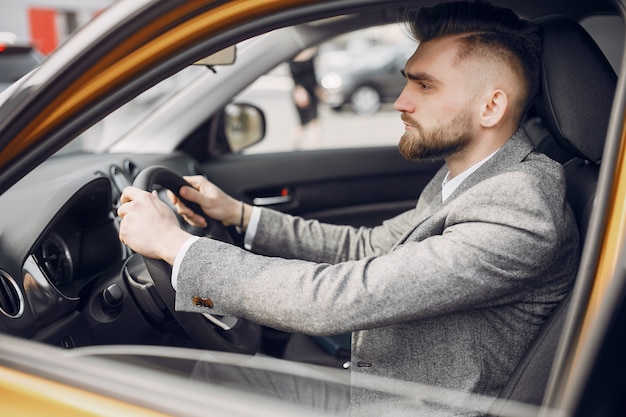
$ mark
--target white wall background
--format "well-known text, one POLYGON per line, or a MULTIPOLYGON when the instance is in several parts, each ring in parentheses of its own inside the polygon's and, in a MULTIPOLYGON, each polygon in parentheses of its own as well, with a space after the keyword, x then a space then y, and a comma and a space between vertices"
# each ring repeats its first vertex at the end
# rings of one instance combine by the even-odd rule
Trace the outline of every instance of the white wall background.
POLYGON ((16 34, 19 40, 30 41, 30 24, 28 14, 29 8, 33 8, 50 9, 58 11, 57 25, 59 30, 59 41, 61 41, 69 34, 67 28, 67 23, 63 18, 69 13, 73 13, 78 24, 83 24, 90 20, 96 12, 105 8, 116 0, 0 0, 0 32, 10 32, 16 34))

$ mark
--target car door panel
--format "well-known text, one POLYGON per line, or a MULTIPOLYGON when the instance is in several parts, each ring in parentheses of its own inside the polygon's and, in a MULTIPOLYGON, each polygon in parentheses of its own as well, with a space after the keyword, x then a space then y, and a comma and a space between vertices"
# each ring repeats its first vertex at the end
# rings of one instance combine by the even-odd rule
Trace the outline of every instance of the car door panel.
POLYGON ((395 146, 374 148, 360 148, 250 155, 230 155, 204 163, 199 168, 209 179, 236 198, 308 218, 315 218, 330 223, 372 226, 415 206, 419 194, 442 163, 413 162, 404 160, 395 146))

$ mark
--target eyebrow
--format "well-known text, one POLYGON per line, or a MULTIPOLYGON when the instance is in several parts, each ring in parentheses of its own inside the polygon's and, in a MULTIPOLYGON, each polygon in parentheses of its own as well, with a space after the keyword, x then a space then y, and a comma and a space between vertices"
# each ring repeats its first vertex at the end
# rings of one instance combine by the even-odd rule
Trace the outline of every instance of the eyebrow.
POLYGON ((420 81, 437 82, 438 80, 434 77, 426 73, 408 73, 404 71, 406 70, 401 70, 401 75, 408 80, 416 81, 420 81))

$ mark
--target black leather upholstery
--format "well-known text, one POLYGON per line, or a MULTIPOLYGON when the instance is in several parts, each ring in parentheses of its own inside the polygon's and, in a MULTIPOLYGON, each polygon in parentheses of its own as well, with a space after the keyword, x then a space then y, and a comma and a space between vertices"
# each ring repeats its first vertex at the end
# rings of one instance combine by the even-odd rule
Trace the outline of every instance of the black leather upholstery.
POLYGON ((542 78, 542 90, 536 101, 536 107, 547 128, 558 143, 578 157, 596 163, 600 162, 604 145, 604 141, 617 80, 616 75, 608 61, 593 40, 582 27, 572 20, 557 15, 537 20, 543 31, 542 78))
MULTIPOLYGON (((555 308, 551 316, 544 324, 515 370, 505 387, 498 398, 537 405, 541 405, 558 343, 565 321, 570 298, 569 293, 555 308)), ((493 415, 501 415, 505 407, 494 410, 493 415)))
POLYGON ((590 218, 592 211, 599 171, 599 165, 580 158, 574 158, 566 163, 564 166, 566 172, 567 190, 567 198, 573 210, 578 226, 580 236, 581 246, 586 237, 590 218))
MULTIPOLYGON (((543 42, 541 91, 536 103, 536 109, 546 127, 558 144, 576 157, 564 164, 567 179, 568 199, 575 215, 582 243, 586 237, 589 220, 592 210, 599 170, 617 78, 611 66, 593 40, 577 22, 563 17, 553 16, 536 21, 541 26, 543 42)), ((542 403, 560 336, 566 319, 570 296, 568 295, 557 306, 551 316, 540 330, 500 395, 500 399, 519 401, 538 405, 542 403)), ((492 409, 494 415, 502 415, 506 405, 492 409)))

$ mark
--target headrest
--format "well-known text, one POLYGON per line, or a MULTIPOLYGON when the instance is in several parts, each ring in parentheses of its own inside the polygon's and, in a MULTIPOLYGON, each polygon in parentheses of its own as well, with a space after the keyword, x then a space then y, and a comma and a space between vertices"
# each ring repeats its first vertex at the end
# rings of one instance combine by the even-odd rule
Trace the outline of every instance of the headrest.
POLYGON ((538 111, 546 127, 560 145, 577 156, 596 163, 601 161, 613 98, 617 82, 617 77, 610 64, 598 46, 585 30, 576 21, 560 16, 550 16, 535 21, 541 27, 543 44, 541 71, 541 90, 535 104, 538 111))

